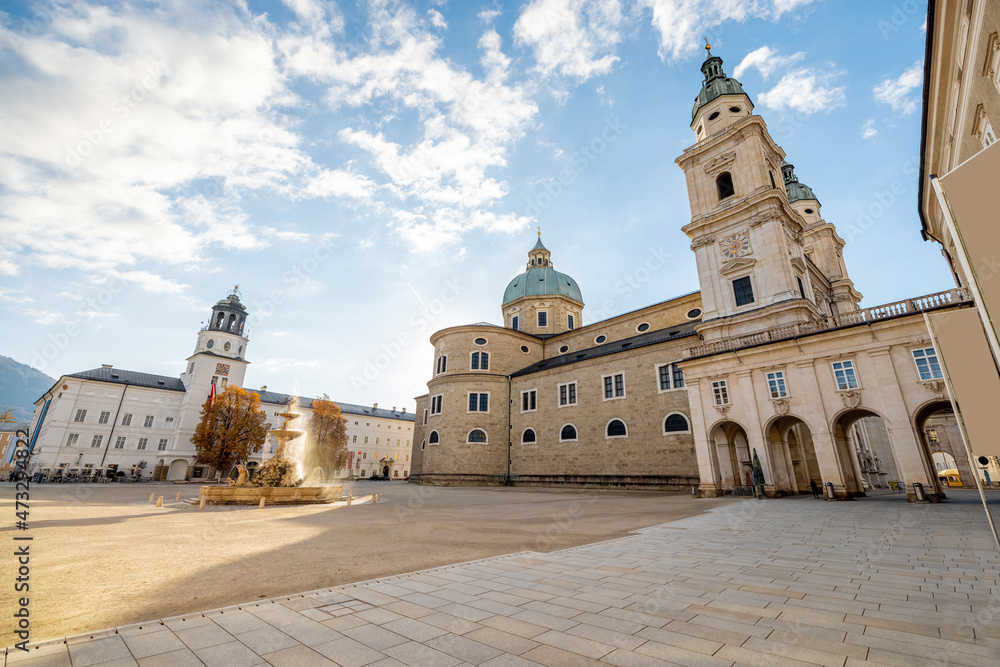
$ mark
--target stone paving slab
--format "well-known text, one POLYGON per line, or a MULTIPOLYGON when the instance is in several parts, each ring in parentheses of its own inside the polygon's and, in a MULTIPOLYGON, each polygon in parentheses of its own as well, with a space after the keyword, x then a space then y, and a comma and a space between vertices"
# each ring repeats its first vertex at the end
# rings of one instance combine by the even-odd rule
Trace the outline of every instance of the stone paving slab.
POLYGON ((870 664, 997 665, 1000 653, 1000 563, 979 504, 955 502, 930 506, 905 503, 893 495, 837 504, 803 498, 740 502, 669 524, 643 529, 628 537, 545 554, 525 552, 41 642, 24 652, 9 647, 3 654, 3 667, 156 665, 393 667, 542 666, 767 665, 826 665, 842 667, 870 664))

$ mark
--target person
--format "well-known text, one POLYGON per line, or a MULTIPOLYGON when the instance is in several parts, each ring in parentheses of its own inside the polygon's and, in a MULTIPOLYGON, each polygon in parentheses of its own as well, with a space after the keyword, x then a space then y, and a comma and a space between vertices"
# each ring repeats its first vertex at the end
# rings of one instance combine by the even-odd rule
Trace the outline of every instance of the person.
POLYGON ((814 499, 820 498, 820 489, 815 480, 810 479, 810 487, 814 497, 814 499))

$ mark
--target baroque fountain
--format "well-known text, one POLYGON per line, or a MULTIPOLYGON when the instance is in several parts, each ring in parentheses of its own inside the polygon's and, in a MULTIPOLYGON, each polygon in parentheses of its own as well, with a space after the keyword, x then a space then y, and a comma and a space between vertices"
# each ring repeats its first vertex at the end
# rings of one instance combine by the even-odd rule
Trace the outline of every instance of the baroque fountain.
POLYGON ((302 463, 305 446, 305 431, 294 428, 294 422, 303 415, 294 411, 298 401, 294 397, 289 400, 287 411, 278 414, 284 421, 280 428, 267 431, 279 443, 274 456, 263 463, 251 482, 247 468, 241 465, 237 466, 238 476, 236 480, 228 479, 228 486, 203 486, 200 490, 201 499, 208 505, 257 505, 263 502, 269 505, 291 505, 327 503, 342 499, 343 487, 339 485, 315 485, 311 479, 322 479, 322 470, 308 476, 303 473, 302 463))

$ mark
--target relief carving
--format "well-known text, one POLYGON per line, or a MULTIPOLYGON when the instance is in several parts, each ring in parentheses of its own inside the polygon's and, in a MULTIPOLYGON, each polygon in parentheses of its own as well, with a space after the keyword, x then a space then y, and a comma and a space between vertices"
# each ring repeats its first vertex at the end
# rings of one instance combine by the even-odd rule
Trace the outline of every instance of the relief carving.
POLYGON ((777 399, 772 401, 774 409, 776 415, 785 415, 789 414, 790 408, 789 403, 787 399, 777 399))
POLYGON ((861 404, 862 396, 860 391, 854 390, 854 391, 841 392, 841 398, 846 408, 856 408, 861 404))

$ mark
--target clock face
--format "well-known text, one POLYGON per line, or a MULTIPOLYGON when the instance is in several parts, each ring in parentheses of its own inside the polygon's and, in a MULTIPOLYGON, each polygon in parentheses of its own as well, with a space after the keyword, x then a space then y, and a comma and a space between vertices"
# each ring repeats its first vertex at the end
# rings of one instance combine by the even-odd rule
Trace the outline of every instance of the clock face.
POLYGON ((224 376, 228 376, 231 365, 218 363, 216 370, 216 375, 224 376))
POLYGON ((750 245, 749 240, 745 234, 737 234, 725 239, 722 243, 722 254, 728 259, 734 259, 742 256, 750 252, 750 245))

